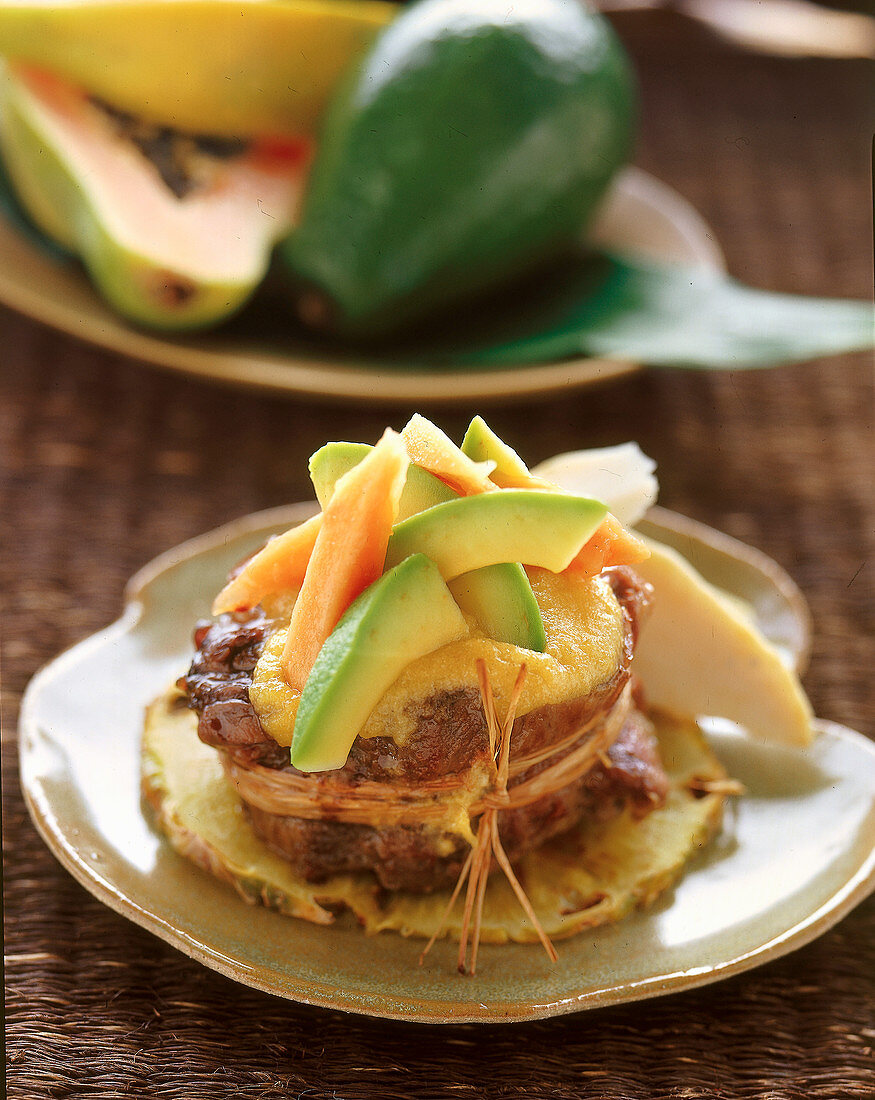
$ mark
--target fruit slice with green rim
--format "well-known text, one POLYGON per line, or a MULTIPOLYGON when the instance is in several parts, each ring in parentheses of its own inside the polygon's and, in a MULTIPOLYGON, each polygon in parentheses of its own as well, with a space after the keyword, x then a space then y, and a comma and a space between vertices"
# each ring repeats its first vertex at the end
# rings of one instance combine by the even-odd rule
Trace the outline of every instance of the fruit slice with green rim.
POLYGON ((478 415, 472 419, 461 446, 462 451, 474 461, 482 462, 491 461, 495 465, 490 477, 499 487, 525 487, 551 489, 550 484, 532 474, 519 455, 492 430, 482 417, 478 415))
MULTIPOLYGON (((546 647, 546 637, 540 612, 524 569, 517 563, 502 563, 468 573, 450 586, 462 610, 471 617, 488 637, 542 653, 546 647)), ((318 499, 323 508, 331 496, 337 479, 362 460, 372 448, 366 444, 333 441, 319 449, 310 459, 310 471, 318 499)), ((435 476, 411 463, 399 506, 399 522, 438 504, 457 499, 458 495, 435 476)))
POLYGON ((462 574, 447 584, 460 609, 475 620, 485 636, 526 649, 542 653, 546 650, 547 640, 541 614, 524 569, 519 563, 501 563, 462 574))
POLYGON ((434 563, 422 555, 412 555, 376 581, 354 602, 322 646, 302 693, 297 713, 291 752, 292 765, 304 772, 331 770, 344 766, 353 742, 374 707, 405 666, 421 656, 468 635, 468 625, 434 563))
POLYGON ((386 563, 388 568, 412 554, 423 553, 434 561, 445 578, 449 580, 469 571, 502 562, 520 562, 558 572, 563 571, 595 531, 607 513, 606 507, 597 501, 550 492, 508 489, 464 498, 438 505, 395 526, 389 542, 386 563))
POLYGON ((124 0, 81 0, 75 3, 17 1, 0 5, 0 55, 48 69, 114 106, 155 122, 184 130, 233 136, 312 134, 335 85, 352 60, 366 49, 375 33, 395 15, 397 5, 373 0, 350 2, 318 0, 124 0))
MULTIPOLYGON (((343 441, 327 443, 311 457, 309 465, 311 477, 319 504, 324 508, 331 497, 337 480, 360 462, 372 449, 370 445, 343 441)), ((440 503, 455 499, 458 495, 435 476, 411 463, 401 498, 398 517, 400 521, 440 503)))
POLYGON ((303 176, 303 166, 264 161, 251 152, 212 163, 210 183, 180 199, 165 185, 144 155, 114 129, 108 116, 71 86, 45 74, 10 68, 4 80, 0 72, 0 148, 21 203, 42 231, 81 258, 98 290, 120 313, 146 326, 180 330, 207 326, 234 313, 247 300, 265 274, 274 241, 293 221, 303 176))
POLYGON ((298 309, 304 320, 360 334, 374 334, 399 329, 437 308, 468 297, 539 263, 576 241, 630 150, 634 110, 634 84, 627 59, 607 20, 575 0, 424 0, 405 8, 377 38, 353 78, 344 82, 327 112, 301 222, 280 252, 302 285, 298 309))

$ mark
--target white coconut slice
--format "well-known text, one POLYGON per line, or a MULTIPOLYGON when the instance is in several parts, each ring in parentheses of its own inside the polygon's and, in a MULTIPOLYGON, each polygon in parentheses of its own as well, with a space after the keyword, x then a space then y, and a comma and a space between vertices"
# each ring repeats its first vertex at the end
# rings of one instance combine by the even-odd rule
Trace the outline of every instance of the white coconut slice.
POLYGON ((558 455, 539 464, 531 472, 573 494, 590 497, 604 502, 621 523, 628 526, 635 524, 655 502, 658 494, 658 483, 654 473, 656 465, 633 441, 610 447, 576 451, 558 455))

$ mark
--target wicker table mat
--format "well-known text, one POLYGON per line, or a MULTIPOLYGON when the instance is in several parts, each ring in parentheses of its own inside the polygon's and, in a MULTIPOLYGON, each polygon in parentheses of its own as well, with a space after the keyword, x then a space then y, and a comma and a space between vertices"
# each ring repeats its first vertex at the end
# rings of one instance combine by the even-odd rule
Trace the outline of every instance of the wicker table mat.
MULTIPOLYGON (((14 745, 17 706, 28 677, 56 652, 116 618, 126 578, 155 554, 239 514, 309 496, 304 460, 326 438, 375 438, 386 422, 400 426, 410 410, 340 407, 240 394, 169 376, 71 341, 7 312, 0 312, 2 401, 3 781, 8 1095, 15 1100, 36 1097, 400 1097, 818 1098, 875 1096, 875 897, 812 945, 758 970, 701 990, 623 1007, 513 1027, 429 1028, 357 1018, 295 1005, 243 988, 197 965, 98 904, 57 866, 30 825, 18 787, 14 745)), ((609 387, 490 411, 495 428, 533 462, 561 450, 634 438, 659 462, 662 503, 754 543, 787 567, 809 597, 817 630, 806 684, 818 713, 873 735, 872 377, 868 359, 857 356, 752 374, 639 373, 609 387)), ((870 74, 860 62, 778 61, 736 52, 669 16, 627 16, 618 23, 638 62, 645 102, 638 163, 681 190, 714 226, 733 273, 754 284, 787 290, 866 296, 869 290, 869 122, 862 113, 870 74)), ((435 418, 457 437, 473 410, 445 410, 435 418)))

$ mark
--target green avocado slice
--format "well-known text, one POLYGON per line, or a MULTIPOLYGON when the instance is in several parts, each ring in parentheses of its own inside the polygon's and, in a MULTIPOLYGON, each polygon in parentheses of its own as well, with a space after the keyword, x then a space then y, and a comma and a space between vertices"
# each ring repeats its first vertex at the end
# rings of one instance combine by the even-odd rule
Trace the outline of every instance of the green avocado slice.
MULTIPOLYGON (((465 613, 473 619, 488 637, 542 653, 546 647, 546 636, 539 608, 524 570, 519 564, 502 562, 467 574, 450 588, 465 613)), ((317 497, 323 508, 330 498, 337 480, 361 461, 371 448, 366 444, 346 442, 331 442, 319 449, 310 459, 310 471, 317 497)), ((457 494, 431 473, 411 463, 400 501, 399 520, 403 521, 438 504, 459 499, 457 494)))
POLYGON ((500 485, 502 476, 526 478, 531 476, 528 468, 518 454, 493 431, 481 416, 477 415, 472 419, 461 445, 462 452, 474 461, 494 461, 495 467, 491 476, 500 485))
POLYGON ((351 605, 322 647, 304 687, 297 713, 291 752, 291 764, 303 772, 332 770, 344 766, 353 742, 375 705, 407 664, 432 651, 468 635, 468 625, 434 563, 421 554, 408 557, 374 583, 351 605))
POLYGON ((485 636, 540 653, 546 651, 547 639, 540 611, 524 569, 519 563, 499 563, 463 574, 449 582, 448 586, 460 609, 475 620, 485 636))
POLYGON ((386 567, 390 568, 411 554, 423 553, 433 560, 447 581, 475 569, 503 562, 519 562, 560 572, 567 567, 607 514, 607 507, 598 501, 545 491, 509 489, 463 498, 438 505, 395 525, 387 550, 386 567))

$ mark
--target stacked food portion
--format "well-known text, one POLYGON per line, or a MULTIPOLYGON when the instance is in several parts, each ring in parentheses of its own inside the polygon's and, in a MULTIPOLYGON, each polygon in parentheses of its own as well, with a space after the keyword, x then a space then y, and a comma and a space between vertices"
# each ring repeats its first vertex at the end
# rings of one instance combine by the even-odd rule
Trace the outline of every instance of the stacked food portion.
MULTIPOLYGON (((145 788, 165 829, 184 852, 234 883, 245 894, 322 923, 346 905, 370 928, 432 936, 448 929, 461 939, 460 966, 475 967, 477 941, 540 938, 552 953, 550 939, 617 917, 663 890, 718 824, 723 800, 733 788, 691 718, 652 710, 635 671, 635 650, 661 598, 645 578, 648 569, 686 574, 668 553, 634 535, 599 501, 573 494, 534 473, 477 417, 459 448, 427 419, 416 415, 399 434, 388 430, 375 446, 330 442, 311 458, 310 469, 321 512, 272 540, 238 568, 214 600, 214 620, 197 625, 191 670, 148 714, 145 748, 145 788)), ((807 739, 810 715, 794 677, 730 608, 712 598, 700 583, 712 635, 736 640, 747 630, 743 661, 762 668, 790 739, 807 739)), ((631 515, 639 514, 653 496, 647 480, 631 498, 631 515)), ((675 599, 697 601, 696 582, 675 599)))

